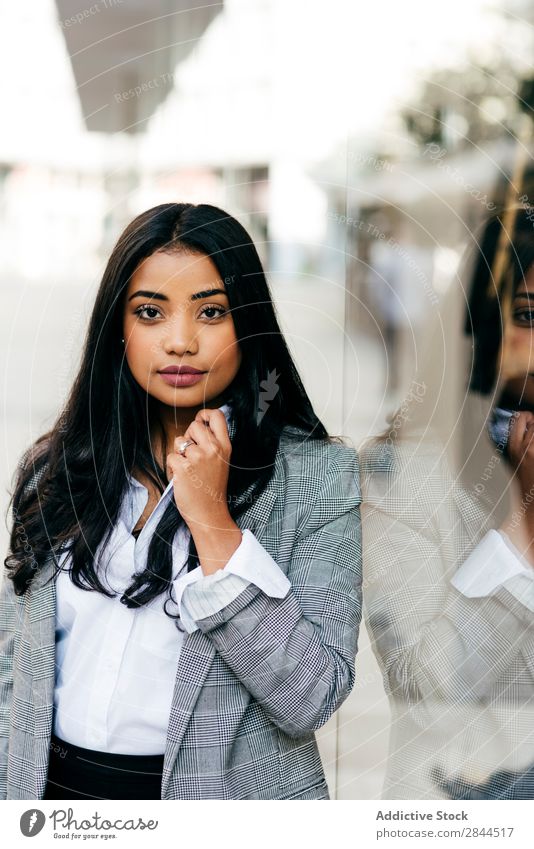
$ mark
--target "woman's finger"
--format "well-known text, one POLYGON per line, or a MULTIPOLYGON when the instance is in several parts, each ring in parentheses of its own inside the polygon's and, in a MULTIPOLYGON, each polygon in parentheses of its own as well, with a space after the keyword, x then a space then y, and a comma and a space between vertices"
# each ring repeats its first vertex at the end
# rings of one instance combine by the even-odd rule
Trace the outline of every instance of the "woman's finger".
MULTIPOLYGON (((167 465, 166 470, 167 476, 167 480, 174 476, 175 471, 177 471, 185 465, 187 466, 189 461, 193 461, 197 460, 202 456, 202 452, 197 444, 188 445, 184 455, 179 450, 179 446, 180 442, 177 442, 176 451, 169 454, 166 461, 167 465)), ((179 437, 180 441, 184 439, 183 437, 179 437)))
POLYGON ((511 418, 510 423, 508 443, 508 450, 510 455, 514 460, 519 461, 521 454, 521 449, 523 437, 525 430, 525 422, 524 413, 515 411, 511 418))
POLYGON ((518 463, 522 462, 529 447, 534 433, 534 414, 528 411, 515 412, 511 419, 509 434, 509 455, 518 463))
POLYGON ((523 439, 527 435, 529 430, 534 423, 534 416, 531 412, 527 411, 522 411, 520 414, 520 419, 522 428, 521 435, 523 439))
POLYGON ((199 411, 196 416, 195 421, 204 421, 208 423, 209 427, 219 443, 227 448, 232 448, 225 416, 221 410, 217 409, 210 409, 206 408, 199 411))
POLYGON ((524 451, 528 450, 532 441, 534 434, 534 417, 530 414, 529 414, 531 417, 525 424, 525 429, 523 434, 522 445, 524 451))
POLYGON ((208 426, 199 420, 194 420, 191 424, 188 429, 189 438, 192 438, 201 448, 206 449, 213 447, 219 450, 221 447, 218 442, 215 435, 208 426))

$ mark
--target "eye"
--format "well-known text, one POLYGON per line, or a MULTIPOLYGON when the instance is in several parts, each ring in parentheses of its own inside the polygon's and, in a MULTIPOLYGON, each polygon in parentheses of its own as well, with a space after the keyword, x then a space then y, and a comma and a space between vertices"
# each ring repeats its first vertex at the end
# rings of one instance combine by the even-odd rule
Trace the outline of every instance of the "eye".
POLYGON ((219 305, 210 305, 204 306, 200 314, 200 315, 209 313, 218 312, 220 316, 214 315, 209 315, 207 316, 209 320, 213 320, 215 318, 220 317, 227 312, 226 308, 219 305))
POLYGON ((141 315, 142 312, 149 311, 159 314, 159 312, 156 308, 151 305, 143 305, 134 310, 134 314, 138 315, 142 320, 147 321, 152 321, 152 318, 143 318, 141 315))
POLYGON ((514 319, 519 322, 529 324, 534 324, 534 307, 531 309, 522 309, 514 311, 514 319))

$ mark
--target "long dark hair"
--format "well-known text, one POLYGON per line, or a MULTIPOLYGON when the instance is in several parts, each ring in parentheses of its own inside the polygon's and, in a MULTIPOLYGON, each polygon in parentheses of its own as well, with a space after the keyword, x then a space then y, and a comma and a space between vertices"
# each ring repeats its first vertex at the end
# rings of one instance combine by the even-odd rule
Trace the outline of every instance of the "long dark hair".
MULTIPOLYGON (((71 551, 71 578, 77 587, 115 596, 102 585, 93 564, 97 548, 108 543, 128 484, 127 473, 136 468, 147 474, 161 494, 167 485, 166 475, 155 459, 146 418, 155 421, 150 398, 134 379, 126 363, 121 339, 124 296, 130 279, 142 260, 159 250, 188 249, 211 258, 223 280, 232 282, 225 287, 242 356, 240 369, 225 393, 235 425, 228 485, 229 510, 235 519, 264 489, 274 472, 274 462, 282 432, 288 424, 298 438, 340 442, 340 437, 330 437, 312 407, 279 326, 266 279, 256 248, 246 230, 237 220, 219 208, 208 204, 168 203, 154 207, 135 218, 118 239, 105 269, 89 324, 80 367, 69 396, 52 429, 34 442, 20 462, 12 497, 14 522, 10 540, 10 552, 4 561, 17 595, 22 595, 51 552, 58 567, 57 554, 71 551), (257 415, 263 406, 265 380, 277 385, 264 416, 257 415)), ((163 513, 149 545, 146 570, 134 576, 120 600, 128 607, 144 605, 168 588, 172 579, 172 541, 183 520, 173 499, 163 513)), ((189 539, 188 572, 199 564, 193 537, 189 539)))
POLYGON ((492 271, 499 245, 499 239, 504 226, 503 219, 507 210, 501 210, 488 218, 483 225, 481 234, 475 241, 476 248, 473 252, 475 257, 464 328, 465 333, 473 338, 474 348, 473 367, 468 389, 487 395, 494 391, 497 374, 497 358, 502 340, 503 311, 506 303, 512 300, 519 285, 534 265, 534 206, 517 206, 511 231, 506 233, 506 242, 503 249, 506 253, 502 281, 494 280, 492 271))

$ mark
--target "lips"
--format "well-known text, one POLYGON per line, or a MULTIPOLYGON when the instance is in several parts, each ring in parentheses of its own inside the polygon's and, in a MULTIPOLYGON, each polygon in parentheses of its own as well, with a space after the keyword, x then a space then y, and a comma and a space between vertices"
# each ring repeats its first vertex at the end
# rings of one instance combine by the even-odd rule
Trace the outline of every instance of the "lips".
POLYGON ((205 372, 192 367, 186 366, 170 366, 163 369, 159 370, 161 374, 201 374, 205 372))
POLYGON ((177 389, 181 387, 190 387, 202 381, 206 373, 198 370, 192 370, 185 366, 179 372, 175 366, 171 371, 165 370, 160 372, 160 378, 164 383, 177 389))

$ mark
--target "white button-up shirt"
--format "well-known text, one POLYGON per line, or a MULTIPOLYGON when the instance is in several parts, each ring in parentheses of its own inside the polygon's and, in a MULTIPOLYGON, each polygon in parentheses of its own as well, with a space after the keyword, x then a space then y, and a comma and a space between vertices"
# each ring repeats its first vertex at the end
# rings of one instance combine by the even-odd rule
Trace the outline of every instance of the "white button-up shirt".
MULTIPOLYGON (((121 595, 131 582, 133 574, 144 570, 150 541, 155 529, 173 494, 172 479, 136 539, 131 534, 148 501, 148 489, 131 476, 116 527, 105 551, 99 546, 94 562, 103 554, 103 562, 110 562, 100 580, 118 594, 111 599, 98 592, 79 589, 73 584, 67 571, 70 565, 70 554, 63 555, 56 586, 56 669, 53 730, 58 737, 81 747, 108 752, 144 755, 163 754, 180 651, 184 636, 163 609, 165 600, 170 613, 180 613, 182 627, 189 633, 197 628, 196 621, 223 608, 252 582, 269 596, 284 598, 290 587, 290 581, 250 530, 243 529, 241 543, 223 569, 204 576, 200 565, 188 573, 186 567, 190 534, 187 527, 180 528, 173 541, 173 601, 168 601, 168 591, 139 608, 128 608, 119 602, 121 595)), ((231 411, 227 404, 220 407, 228 421, 231 411)))
POLYGON ((476 597, 480 598, 493 595, 502 585, 525 606, 534 612, 534 570, 505 533, 491 528, 455 573, 451 582, 464 596, 472 598, 476 597))

